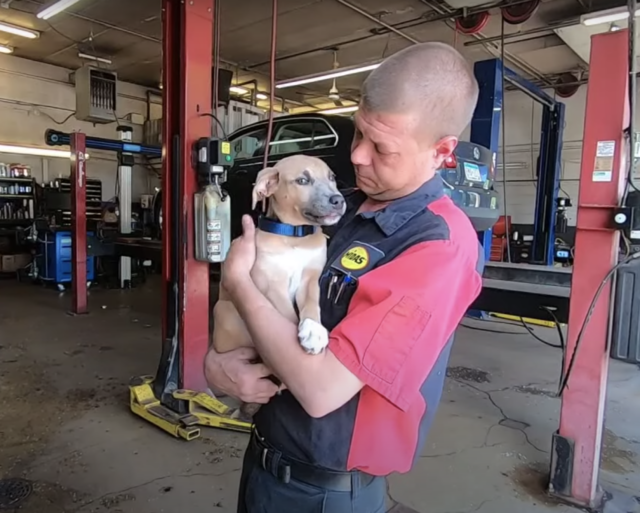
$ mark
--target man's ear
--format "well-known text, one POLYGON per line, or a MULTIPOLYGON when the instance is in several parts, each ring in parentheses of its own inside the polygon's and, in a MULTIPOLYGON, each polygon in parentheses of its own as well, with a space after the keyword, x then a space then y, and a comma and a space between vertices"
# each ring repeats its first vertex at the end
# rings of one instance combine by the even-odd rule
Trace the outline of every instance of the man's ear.
POLYGON ((458 143, 458 138, 454 136, 446 136, 441 139, 436 143, 435 150, 436 156, 435 154, 436 168, 439 169, 445 160, 452 155, 458 143))
POLYGON ((258 173, 255 185, 254 186, 252 194, 252 209, 255 209, 258 202, 267 198, 274 193, 278 185, 279 177, 279 171, 275 168, 265 168, 258 173))

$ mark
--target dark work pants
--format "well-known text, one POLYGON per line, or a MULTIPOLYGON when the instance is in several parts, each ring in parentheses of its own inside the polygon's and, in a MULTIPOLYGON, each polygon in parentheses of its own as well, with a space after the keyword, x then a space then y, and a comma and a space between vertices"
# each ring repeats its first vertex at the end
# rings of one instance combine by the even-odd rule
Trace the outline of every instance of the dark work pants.
POLYGON ((237 513, 385 513, 386 483, 383 477, 375 478, 364 487, 358 486, 359 480, 354 478, 351 492, 326 490, 295 480, 293 476, 289 482, 285 483, 277 477, 278 469, 269 468, 265 470, 258 458, 250 449, 245 452, 240 484, 237 513))

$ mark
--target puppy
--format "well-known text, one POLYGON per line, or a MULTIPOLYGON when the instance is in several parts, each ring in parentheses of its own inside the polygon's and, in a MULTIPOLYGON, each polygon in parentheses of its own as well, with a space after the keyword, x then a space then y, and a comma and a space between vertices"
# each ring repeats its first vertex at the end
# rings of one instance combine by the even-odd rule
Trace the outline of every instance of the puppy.
MULTIPOLYGON (((326 260, 327 241, 320 227, 334 225, 339 221, 346 209, 345 200, 338 190, 334 174, 326 164, 318 158, 301 155, 283 158, 274 167, 264 169, 258 174, 252 195, 253 208, 268 197, 268 209, 266 218, 261 218, 256 231, 256 261, 251 273, 254 283, 282 315, 298 325, 298 335, 301 346, 308 354, 319 354, 328 345, 328 333, 321 323, 319 300, 320 289, 319 282, 326 260)), ((217 352, 224 353, 239 347, 253 346, 250 334, 225 290, 221 285, 218 300, 214 308, 213 346, 217 352)), ((253 416, 260 405, 242 405, 241 417, 253 416)))

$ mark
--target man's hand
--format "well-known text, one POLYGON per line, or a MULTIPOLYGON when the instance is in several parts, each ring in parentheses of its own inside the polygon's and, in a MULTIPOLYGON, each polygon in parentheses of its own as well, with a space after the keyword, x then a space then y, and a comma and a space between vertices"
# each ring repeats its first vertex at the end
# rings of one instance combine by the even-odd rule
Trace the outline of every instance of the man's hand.
POLYGON ((248 215, 244 215, 242 219, 243 234, 232 242, 229 252, 222 267, 222 273, 221 282, 223 287, 232 295, 237 286, 241 284, 245 281, 251 279, 250 274, 256 259, 255 226, 252 218, 248 215))
POLYGON ((224 353, 217 353, 213 350, 209 351, 205 359, 205 376, 208 383, 211 388, 247 403, 253 403, 266 404, 278 392, 279 387, 267 378, 273 373, 263 364, 259 363, 255 364, 250 362, 257 360, 258 355, 254 349, 245 347, 224 353))

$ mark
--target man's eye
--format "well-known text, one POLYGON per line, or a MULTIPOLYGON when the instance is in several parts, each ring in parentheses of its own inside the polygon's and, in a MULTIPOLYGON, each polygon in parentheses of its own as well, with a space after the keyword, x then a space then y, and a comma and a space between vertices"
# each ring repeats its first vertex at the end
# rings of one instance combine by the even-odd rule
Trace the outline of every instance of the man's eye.
POLYGON ((308 185, 310 182, 308 178, 304 177, 300 177, 296 179, 296 183, 299 185, 308 185))

